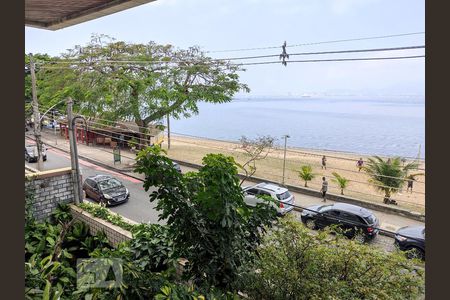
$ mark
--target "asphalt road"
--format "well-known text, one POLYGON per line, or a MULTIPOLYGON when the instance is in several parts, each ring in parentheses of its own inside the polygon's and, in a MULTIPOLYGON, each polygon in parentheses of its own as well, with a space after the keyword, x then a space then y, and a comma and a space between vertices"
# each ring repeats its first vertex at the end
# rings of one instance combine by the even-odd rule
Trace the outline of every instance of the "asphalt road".
MULTIPOLYGON (((98 174, 106 174, 114 176, 122 182, 128 189, 130 193, 130 198, 128 202, 109 208, 113 211, 127 218, 137 222, 147 222, 164 224, 164 221, 158 221, 158 213, 155 208, 155 203, 150 203, 149 199, 150 189, 147 193, 143 187, 143 182, 134 178, 113 171, 91 163, 82 159, 79 159, 80 168, 83 179, 98 174)), ((70 156, 66 153, 49 147, 47 151, 47 161, 43 162, 42 170, 49 170, 58 168, 71 167, 70 156)), ((27 165, 33 168, 37 169, 37 163, 30 163, 26 162, 27 165)))
MULTIPOLYGON (((83 159, 79 159, 79 163, 83 178, 94 175, 101 174, 108 174, 117 178, 127 187, 130 192, 130 198, 128 202, 114 207, 110 207, 111 210, 127 218, 137 222, 144 222, 164 224, 164 220, 158 221, 158 213, 155 208, 155 203, 150 203, 149 199, 149 195, 152 190, 145 192, 142 181, 134 178, 102 167, 87 161, 83 159)), ((66 167, 71 167, 70 158, 68 154, 62 151, 55 149, 49 147, 47 153, 47 161, 43 163, 42 170, 48 170, 66 167)), ((379 247, 387 251, 394 251, 393 239, 386 236, 379 235, 371 242, 374 246, 379 247)), ((26 163, 28 166, 37 169, 37 163, 26 163)), ((182 166, 183 172, 192 170, 182 166)), ((300 218, 300 213, 294 211, 295 216, 300 218)), ((303 195, 295 195, 298 197, 306 197, 303 195)))

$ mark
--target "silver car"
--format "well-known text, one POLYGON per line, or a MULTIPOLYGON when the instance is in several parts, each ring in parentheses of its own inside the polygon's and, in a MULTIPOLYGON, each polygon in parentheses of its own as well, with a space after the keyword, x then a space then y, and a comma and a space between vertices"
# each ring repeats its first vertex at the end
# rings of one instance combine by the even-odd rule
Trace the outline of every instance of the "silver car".
POLYGON ((287 189, 274 184, 265 183, 261 183, 256 185, 243 188, 244 194, 244 199, 245 203, 249 206, 255 206, 259 203, 263 203, 263 200, 257 196, 266 195, 272 197, 275 201, 273 205, 279 215, 283 215, 291 211, 294 207, 289 204, 294 204, 295 198, 287 189))

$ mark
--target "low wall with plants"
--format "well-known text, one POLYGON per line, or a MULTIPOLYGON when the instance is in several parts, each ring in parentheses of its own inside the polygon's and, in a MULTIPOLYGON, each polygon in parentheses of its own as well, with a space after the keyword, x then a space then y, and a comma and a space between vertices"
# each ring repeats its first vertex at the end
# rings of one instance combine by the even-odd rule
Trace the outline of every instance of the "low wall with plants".
POLYGON ((132 233, 124 228, 123 227, 127 228, 127 224, 129 229, 137 223, 119 216, 111 213, 105 208, 99 207, 96 211, 93 205, 81 203, 82 208, 74 205, 70 205, 70 211, 74 219, 82 222, 88 225, 90 234, 95 235, 99 232, 103 232, 106 236, 110 245, 116 248, 120 243, 128 241, 132 239, 132 233), (104 216, 103 219, 95 216, 91 213, 87 211, 90 211, 104 216), (112 220, 117 220, 116 224, 110 221, 112 220), (118 225, 124 223, 122 227, 118 226, 118 225), (88 208, 92 207, 92 209, 88 208))

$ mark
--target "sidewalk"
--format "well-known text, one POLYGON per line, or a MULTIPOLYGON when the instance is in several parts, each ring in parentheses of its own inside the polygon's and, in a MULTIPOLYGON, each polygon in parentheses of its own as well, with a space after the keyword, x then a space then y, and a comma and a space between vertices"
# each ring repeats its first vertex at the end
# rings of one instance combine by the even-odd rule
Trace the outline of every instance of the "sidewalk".
MULTIPOLYGON (((113 157, 113 152, 111 148, 107 146, 88 146, 84 144, 77 144, 78 148, 78 153, 80 157, 85 159, 90 160, 120 171, 128 175, 136 178, 143 179, 143 175, 132 172, 132 166, 134 163, 135 154, 125 150, 121 150, 121 163, 114 164, 113 157)), ((385 230, 394 231, 401 227, 409 225, 423 225, 425 223, 395 214, 378 211, 372 209, 379 219, 381 224, 380 227, 385 230)), ((61 149, 68 152, 70 148, 69 141, 58 135, 55 139, 55 134, 44 131, 42 133, 42 140, 47 146, 61 149)), ((305 207, 317 204, 322 204, 322 199, 317 197, 307 195, 293 192, 296 200, 294 204, 305 207)), ((195 171, 195 168, 186 167, 182 165, 183 171, 195 171)), ((247 181, 244 185, 250 185, 258 183, 254 181, 247 181)), ((328 203, 335 203, 329 200, 328 203)))

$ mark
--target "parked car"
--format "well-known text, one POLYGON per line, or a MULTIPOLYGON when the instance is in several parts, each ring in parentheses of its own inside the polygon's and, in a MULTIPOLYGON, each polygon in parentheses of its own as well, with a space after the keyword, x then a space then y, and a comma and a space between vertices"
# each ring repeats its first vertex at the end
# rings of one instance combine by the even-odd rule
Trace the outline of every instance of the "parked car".
POLYGON ((395 237, 395 244, 399 249, 403 251, 407 251, 407 258, 416 258, 424 260, 425 258, 425 226, 407 226, 401 228, 397 230, 395 237))
POLYGON ((284 215, 290 211, 294 208, 293 206, 288 204, 294 204, 295 197, 285 188, 279 186, 274 184, 262 183, 256 185, 243 188, 244 194, 244 199, 245 203, 249 206, 255 206, 259 203, 263 203, 265 201, 257 196, 266 195, 272 197, 277 202, 272 205, 276 208, 278 215, 284 215))
POLYGON ((83 184, 83 189, 86 193, 86 197, 95 200, 96 202, 104 204, 106 206, 111 206, 120 204, 129 200, 130 194, 127 188, 120 181, 113 177, 109 175, 94 175, 96 176, 91 176, 86 179, 83 184))
POLYGON ((173 162, 173 165, 176 170, 180 173, 182 173, 181 168, 179 164, 175 162, 173 162))
MULTIPOLYGON (((37 162, 38 158, 38 150, 36 145, 26 145, 25 148, 25 160, 28 162, 37 162)), ((42 154, 43 161, 46 161, 47 159, 47 147, 46 149, 45 145, 42 145, 42 154)))
POLYGON ((364 242, 374 238, 379 233, 379 222, 375 215, 371 211, 359 206, 342 203, 334 203, 336 204, 324 205, 315 205, 303 210, 301 217, 302 222, 310 229, 320 229, 332 225, 336 225, 341 228, 346 236, 361 242, 364 242))

